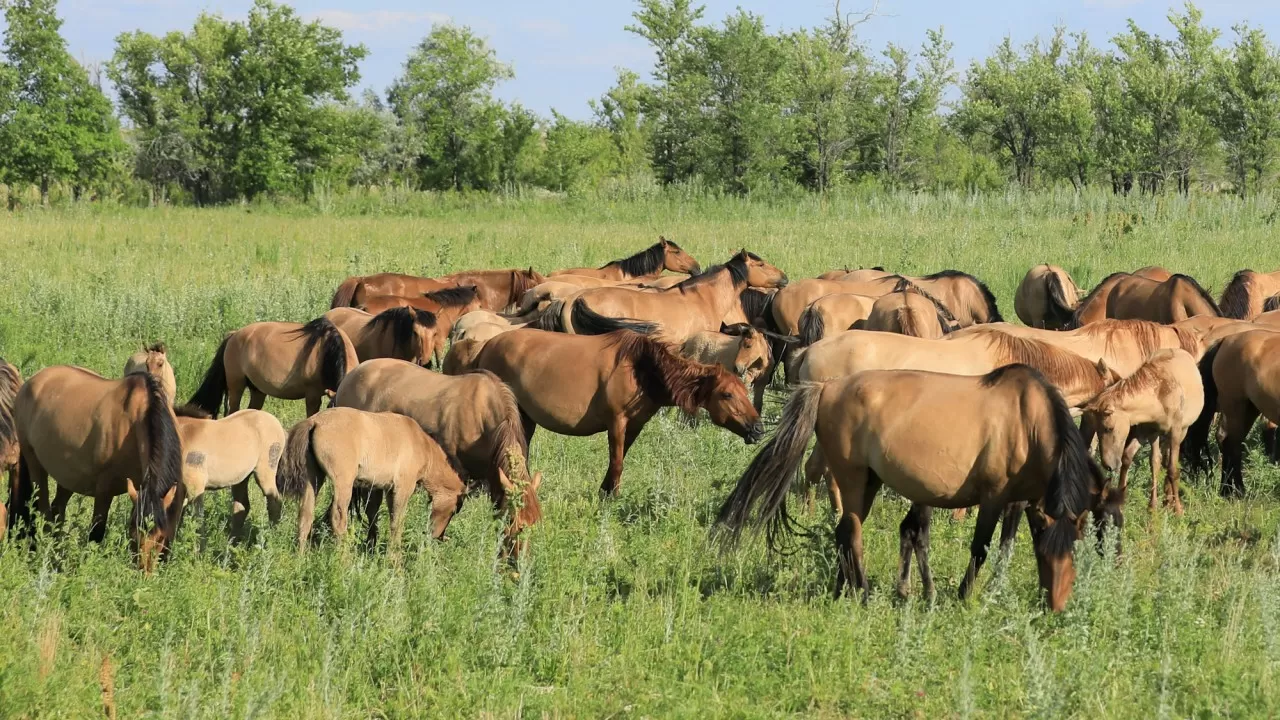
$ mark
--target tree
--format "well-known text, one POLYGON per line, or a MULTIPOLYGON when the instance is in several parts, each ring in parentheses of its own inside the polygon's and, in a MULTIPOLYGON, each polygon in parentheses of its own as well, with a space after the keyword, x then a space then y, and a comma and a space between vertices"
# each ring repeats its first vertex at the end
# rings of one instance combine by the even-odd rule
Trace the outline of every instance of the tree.
POLYGON ((106 177, 124 146, 109 102, 99 88, 90 83, 86 70, 71 57, 59 32, 61 21, 56 14, 56 0, 13 0, 4 5, 7 26, 4 36, 4 62, 0 69, 0 92, 8 99, 0 102, 0 139, 0 172, 9 185, 39 185, 42 204, 47 204, 51 183, 72 182, 76 189, 106 177))
POLYGON ((945 88, 954 81, 954 66, 950 57, 951 43, 945 40, 941 30, 929 30, 921 54, 912 72, 913 57, 904 49, 891 44, 884 52, 886 63, 877 75, 877 92, 876 103, 879 113, 875 144, 878 168, 892 187, 902 185, 923 151, 924 140, 936 124, 938 106, 945 88))
POLYGON ((493 50, 468 28, 448 25, 436 26, 409 56, 402 76, 395 81, 389 93, 392 110, 405 126, 412 127, 421 187, 425 189, 490 189, 497 183, 500 162, 499 143, 502 133, 503 107, 491 95, 496 84, 513 76, 509 67, 498 61, 493 50))
POLYGON ((607 132, 613 147, 612 161, 612 174, 626 176, 651 172, 649 149, 653 131, 651 119, 644 112, 647 88, 641 85, 637 74, 628 70, 619 70, 616 85, 598 100, 591 100, 589 105, 595 117, 596 124, 607 132))
POLYGON ((1228 171, 1241 195, 1258 190, 1269 173, 1275 157, 1277 140, 1280 135, 1280 55, 1261 29, 1240 25, 1234 28, 1236 38, 1229 54, 1220 57, 1214 69, 1215 84, 1217 92, 1216 113, 1213 120, 1224 142, 1228 171))

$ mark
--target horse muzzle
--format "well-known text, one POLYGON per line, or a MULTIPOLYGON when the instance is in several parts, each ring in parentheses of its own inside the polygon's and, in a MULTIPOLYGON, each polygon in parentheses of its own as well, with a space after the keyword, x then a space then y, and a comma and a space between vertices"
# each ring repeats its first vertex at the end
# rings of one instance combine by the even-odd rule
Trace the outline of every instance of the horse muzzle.
POLYGON ((765 431, 762 423, 758 422, 748 427, 743 437, 745 444, 752 445, 761 441, 765 435, 765 431))

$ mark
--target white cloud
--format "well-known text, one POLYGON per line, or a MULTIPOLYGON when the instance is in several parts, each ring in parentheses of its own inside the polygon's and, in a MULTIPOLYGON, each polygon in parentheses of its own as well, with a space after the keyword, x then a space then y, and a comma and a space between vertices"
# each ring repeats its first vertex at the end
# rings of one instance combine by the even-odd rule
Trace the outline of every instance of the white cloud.
POLYGON ((327 9, 308 13, 308 17, 320 21, 324 24, 348 32, 377 32, 417 25, 430 25, 448 23, 451 19, 443 13, 378 10, 357 12, 335 9, 327 9))

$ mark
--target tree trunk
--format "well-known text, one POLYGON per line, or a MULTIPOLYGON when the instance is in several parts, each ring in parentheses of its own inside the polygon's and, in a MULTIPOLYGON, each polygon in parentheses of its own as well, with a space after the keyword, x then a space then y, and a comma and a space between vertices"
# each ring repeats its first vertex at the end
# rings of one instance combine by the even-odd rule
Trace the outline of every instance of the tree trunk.
POLYGON ((39 190, 40 188, 41 203, 42 207, 48 207, 49 203, 48 199, 49 193, 49 179, 47 175, 42 175, 40 179, 39 190))

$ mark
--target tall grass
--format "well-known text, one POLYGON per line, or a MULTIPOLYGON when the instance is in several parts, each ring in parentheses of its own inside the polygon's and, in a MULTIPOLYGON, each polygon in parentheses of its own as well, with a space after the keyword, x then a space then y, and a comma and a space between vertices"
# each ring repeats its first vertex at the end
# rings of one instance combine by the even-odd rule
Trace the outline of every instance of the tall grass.
MULTIPOLYGON (((882 498, 867 525, 866 550, 874 590, 868 605, 828 599, 835 566, 825 500, 800 515, 816 532, 787 557, 769 556, 759 542, 722 556, 706 543, 710 518, 753 452, 728 433, 659 416, 632 449, 618 500, 601 502, 595 492, 607 462, 603 438, 573 439, 540 432, 533 443, 533 466, 544 471, 544 523, 533 532, 533 553, 514 574, 494 562, 499 529, 481 502, 467 503, 444 544, 426 539, 426 499, 415 497, 403 562, 330 541, 302 557, 293 552, 291 519, 271 529, 255 489, 250 543, 228 544, 226 494, 209 496, 203 528, 188 518, 174 560, 150 578, 131 570, 123 536, 128 501, 117 502, 104 546, 85 543, 90 501, 75 500, 66 538, 44 538, 35 551, 0 542, 0 715, 23 717, 90 717, 111 705, 120 717, 291 717, 812 715, 817 716, 1101 716, 1277 715, 1280 613, 1280 473, 1253 456, 1245 501, 1222 502, 1209 479, 1190 479, 1185 517, 1148 516, 1139 490, 1129 505, 1123 558, 1081 552, 1076 594, 1064 615, 1043 614, 1025 531, 1011 559, 990 563, 976 600, 961 604, 953 595, 966 563, 972 523, 935 519, 932 556, 941 598, 934 607, 892 598, 901 501, 882 498)), ((956 267, 985 279, 1011 318, 1013 289, 1029 265, 1047 260, 1063 265, 1086 287, 1111 271, 1158 263, 1197 277, 1216 294, 1235 270, 1280 268, 1275 199, 1133 198, 1063 194, 964 196, 868 195, 780 200, 600 194, 559 198, 399 198, 393 203, 326 197, 323 213, 307 207, 34 212, 0 218, 0 353, 28 375, 49 364, 76 363, 112 375, 141 342, 167 341, 184 398, 193 390, 223 333, 258 319, 306 320, 322 313, 337 282, 348 274, 385 270, 432 274, 471 267, 534 266, 540 269, 607 262, 667 235, 708 265, 745 246, 800 278, 836 266, 883 266, 915 274, 956 267)), ((301 417, 301 404, 268 402, 288 425, 301 417)))

